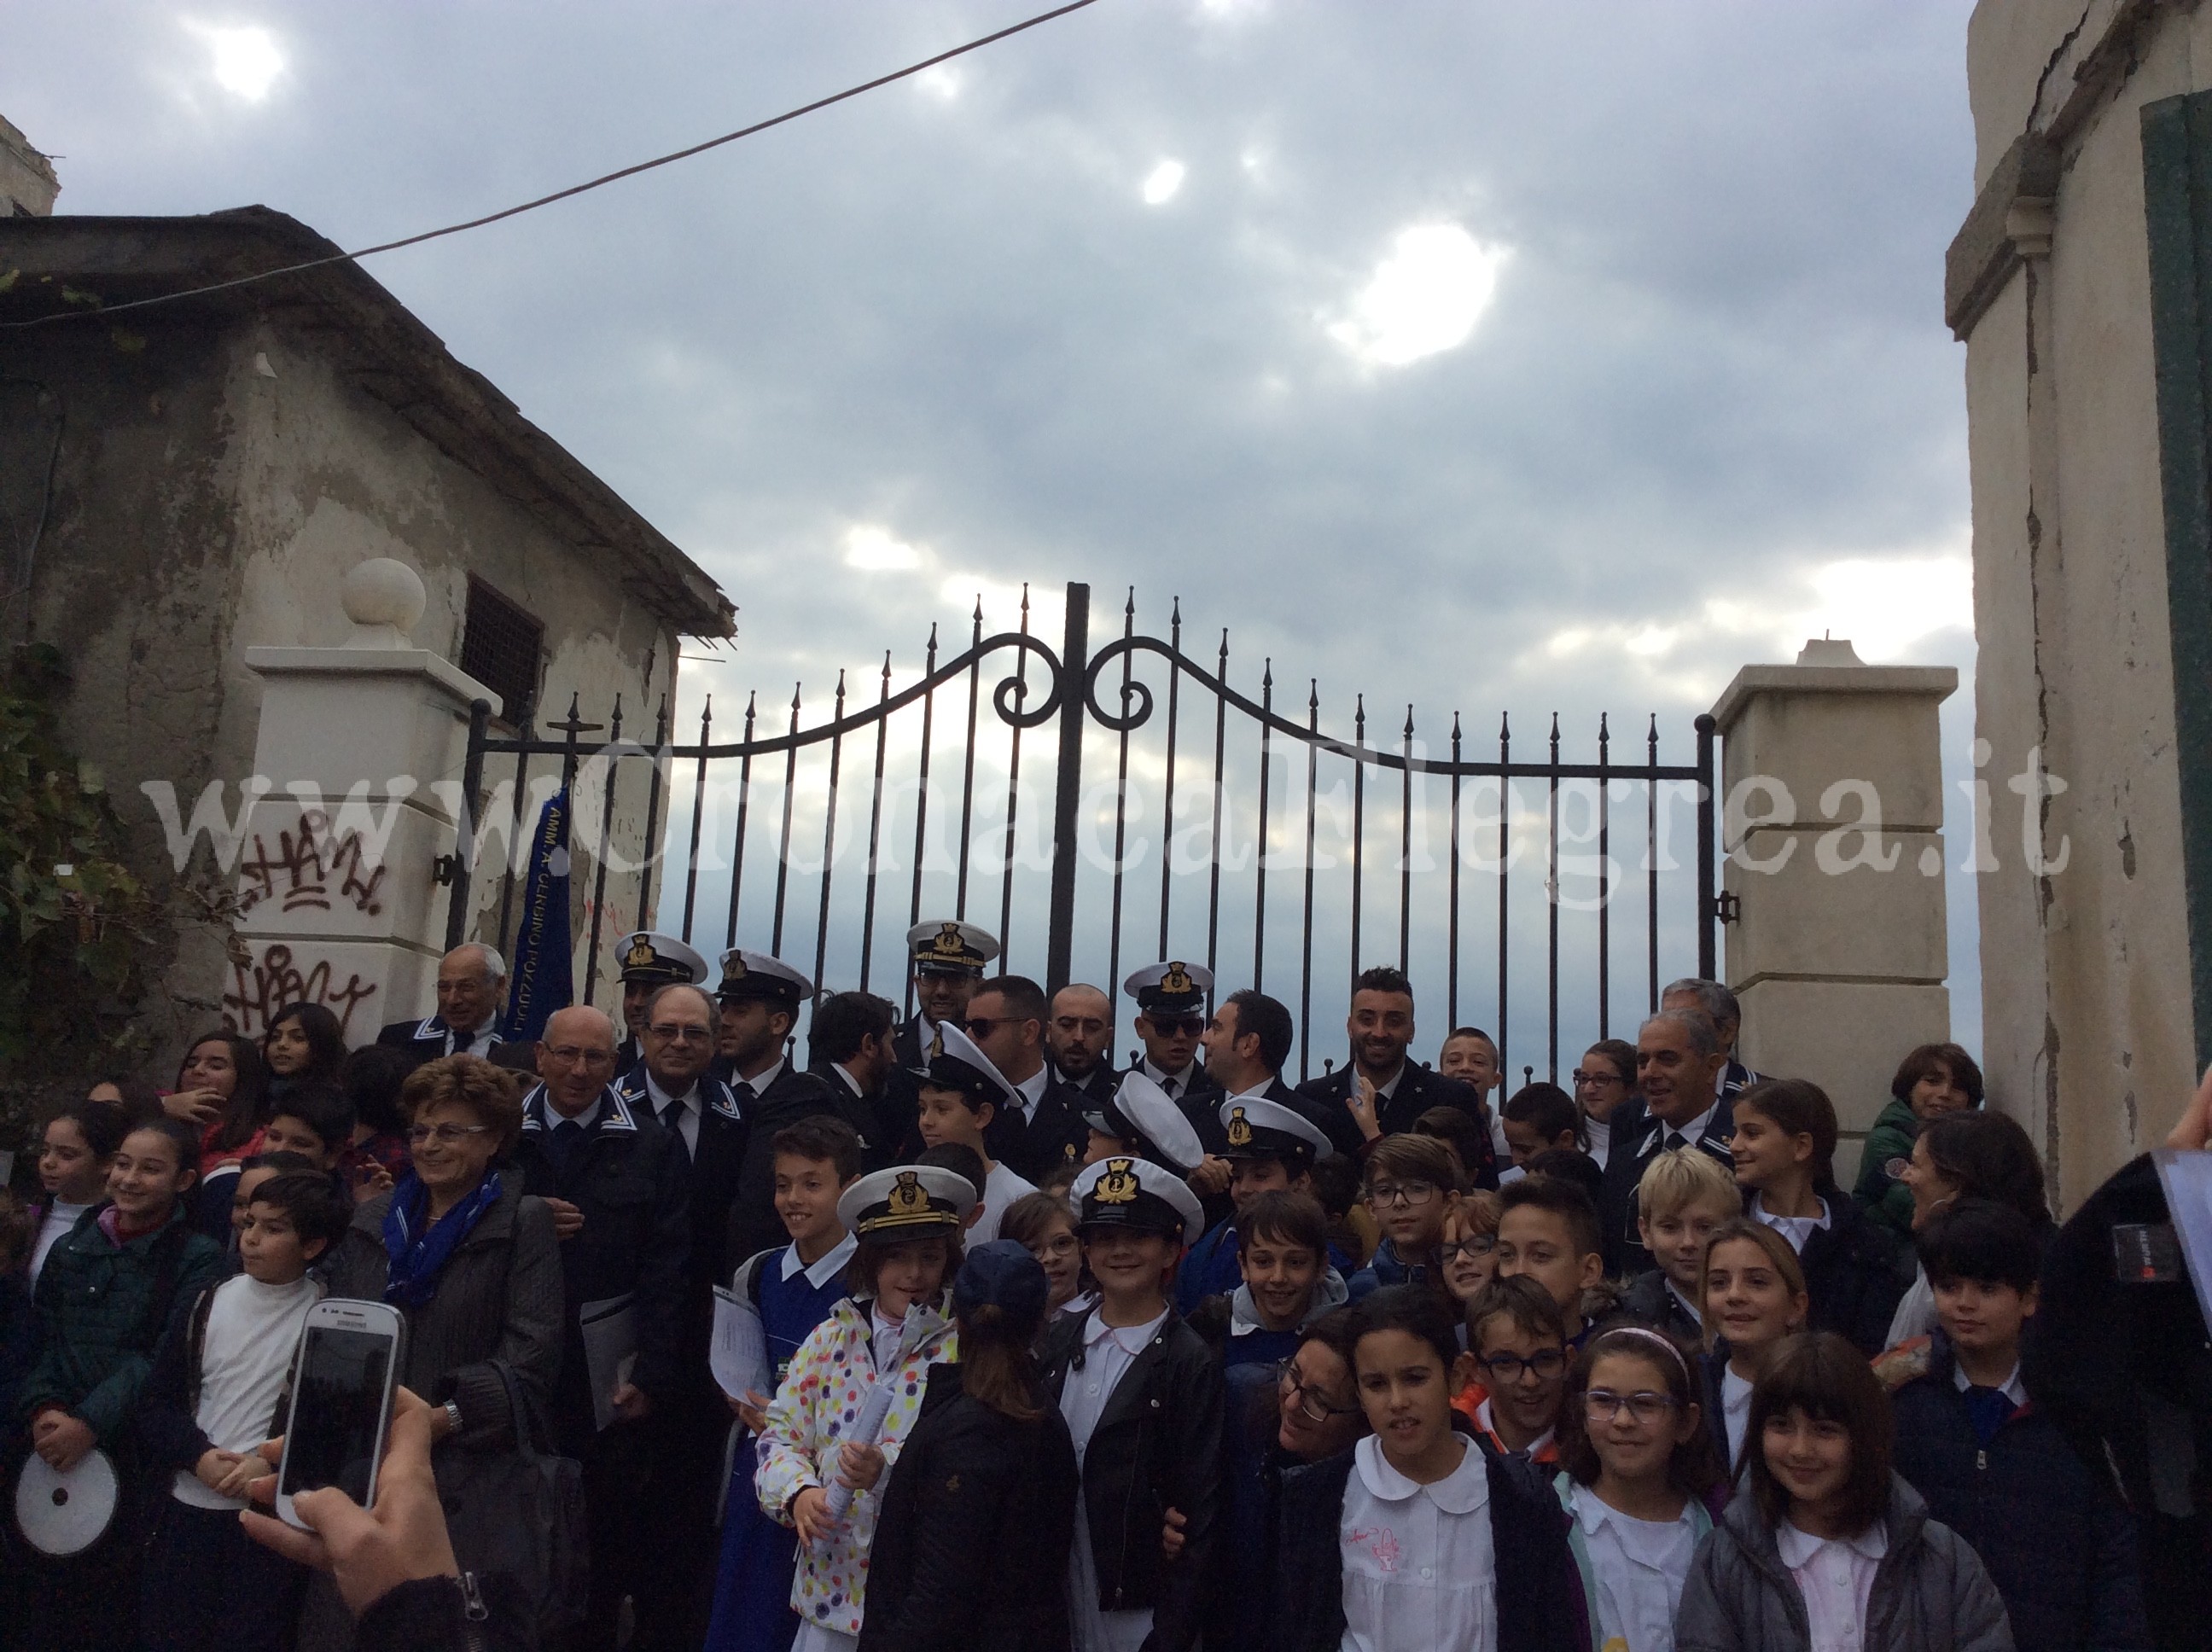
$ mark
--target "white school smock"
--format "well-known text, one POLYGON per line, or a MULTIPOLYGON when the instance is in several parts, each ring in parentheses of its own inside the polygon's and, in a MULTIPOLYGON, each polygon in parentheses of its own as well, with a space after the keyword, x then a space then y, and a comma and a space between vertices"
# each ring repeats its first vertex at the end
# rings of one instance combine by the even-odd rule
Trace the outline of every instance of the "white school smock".
POLYGON ((1439 1482, 1420 1485, 1390 1467, 1374 1436, 1358 1441, 1346 1484, 1339 1532, 1346 1631, 1340 1647, 1349 1652, 1496 1652, 1495 1558, 1484 1454, 1474 1442, 1455 1434, 1463 1454, 1457 1469, 1439 1482))
POLYGON ((1701 1533, 1693 1503, 1686 1499, 1681 1514, 1674 1521, 1653 1522, 1627 1516, 1602 1501, 1589 1486, 1575 1485, 1570 1494, 1570 1509, 1579 1526, 1596 1590, 1589 1604, 1601 1652, 1673 1652, 1673 1621, 1701 1533))

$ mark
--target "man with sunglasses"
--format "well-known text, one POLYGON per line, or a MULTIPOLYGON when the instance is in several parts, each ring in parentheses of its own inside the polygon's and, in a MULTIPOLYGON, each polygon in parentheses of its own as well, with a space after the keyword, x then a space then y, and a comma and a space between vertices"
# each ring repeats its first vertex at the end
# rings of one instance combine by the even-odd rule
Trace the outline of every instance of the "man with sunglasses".
POLYGON ((1062 1165, 1081 1165, 1090 1139, 1081 1092, 1071 1092, 1057 1081, 1045 1057, 1044 1032, 1045 997, 1041 987, 1028 978, 1007 974, 980 983, 968 1001, 962 1029, 988 1058, 1014 1093, 1007 1104, 999 1108, 983 1135, 989 1158, 1005 1163, 1025 1181, 1037 1182, 1062 1165))
POLYGON ((902 1159, 910 1159, 922 1150, 917 1127, 920 1075, 944 1048, 939 1027, 960 1023, 988 966, 1002 951, 997 938, 978 926, 959 919, 940 918, 921 920, 908 930, 909 984, 915 1013, 902 1023, 892 1040, 892 1060, 876 1110, 884 1126, 896 1121, 896 1136, 884 1146, 902 1159))
POLYGON ((1122 987, 1139 1006, 1132 1025, 1144 1049, 1137 1066, 1155 1082, 1190 1121, 1212 1157, 1221 1158, 1225 1145, 1216 1111, 1226 1091, 1198 1057, 1209 1022, 1206 1003, 1215 981, 1206 967, 1169 960, 1141 968, 1127 976, 1122 987))

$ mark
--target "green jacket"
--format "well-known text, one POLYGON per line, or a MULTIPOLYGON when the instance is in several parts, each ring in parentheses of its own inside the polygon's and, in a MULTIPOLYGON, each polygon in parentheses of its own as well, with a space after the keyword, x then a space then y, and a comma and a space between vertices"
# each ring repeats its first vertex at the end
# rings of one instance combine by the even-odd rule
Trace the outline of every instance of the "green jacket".
POLYGON ((46 1405, 59 1405, 90 1426, 100 1442, 108 1444, 131 1424, 160 1338, 178 1301, 190 1301, 223 1275, 222 1248, 191 1224, 181 1204, 164 1227, 118 1245, 99 1224, 105 1204, 87 1212, 51 1251, 38 1278, 35 1297, 43 1337, 41 1351, 21 1392, 21 1411, 27 1418, 46 1405))
POLYGON ((1891 1166, 1909 1160, 1921 1123, 1907 1102, 1893 1099, 1880 1114, 1864 1140, 1860 1174, 1851 1196, 1869 1218, 1911 1243, 1913 1202, 1910 1188, 1893 1173, 1891 1166))

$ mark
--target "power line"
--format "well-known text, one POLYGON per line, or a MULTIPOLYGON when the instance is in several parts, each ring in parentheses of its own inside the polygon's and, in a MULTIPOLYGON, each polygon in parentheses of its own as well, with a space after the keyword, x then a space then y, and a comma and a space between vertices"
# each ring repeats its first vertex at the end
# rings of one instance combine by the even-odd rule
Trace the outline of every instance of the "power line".
POLYGON ((479 217, 350 252, 341 252, 202 286, 100 307, 71 309, 25 320, 0 322, 0 330, 19 330, 70 320, 99 318, 226 290, 397 250, 495 223, 733 143, 899 81, 1091 5, 1096 0, 1073 0, 907 66, 731 132, 479 217))

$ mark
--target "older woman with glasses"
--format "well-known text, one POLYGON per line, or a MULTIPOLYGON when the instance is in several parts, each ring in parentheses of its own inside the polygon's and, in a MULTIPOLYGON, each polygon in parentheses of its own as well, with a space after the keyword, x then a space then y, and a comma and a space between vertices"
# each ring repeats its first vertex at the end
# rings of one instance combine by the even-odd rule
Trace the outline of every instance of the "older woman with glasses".
MULTIPOLYGON (((430 1403, 434 1472, 450 1518, 455 1557, 463 1570, 489 1568, 486 1539, 503 1514, 493 1503, 517 1447, 518 1422, 538 1436, 561 1358, 565 1289, 553 1212, 544 1200, 523 1195, 520 1176, 502 1175, 501 1166, 519 1139, 524 1117, 515 1075, 477 1056, 457 1055, 430 1061, 410 1073, 401 1093, 411 1167, 392 1190, 362 1201, 327 1269, 331 1295, 388 1302, 402 1309, 407 1327, 399 1382, 430 1403)), ((351 1646, 350 1619, 325 1575, 312 1586, 299 1643, 305 1652, 351 1646)))
POLYGON ((1601 1170, 1607 1160, 1613 1116, 1633 1094, 1638 1055, 1635 1046, 1619 1039, 1605 1039, 1589 1048, 1572 1075, 1577 1104, 1582 1116, 1585 1150, 1601 1170))

